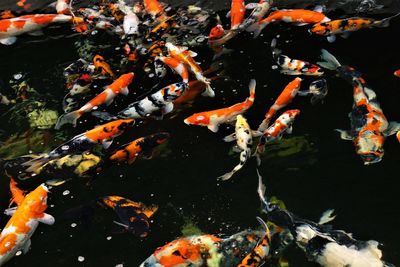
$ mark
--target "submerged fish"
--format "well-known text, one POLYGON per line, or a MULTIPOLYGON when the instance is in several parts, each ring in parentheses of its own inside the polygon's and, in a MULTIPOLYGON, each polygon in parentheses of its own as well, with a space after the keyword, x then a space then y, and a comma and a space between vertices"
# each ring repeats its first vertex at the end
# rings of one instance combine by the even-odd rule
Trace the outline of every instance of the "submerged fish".
POLYGON ((151 158, 153 154, 154 149, 159 145, 165 142, 170 137, 169 133, 163 132, 162 132, 139 138, 129 143, 122 146, 109 157, 110 160, 120 162, 125 161, 129 163, 127 164, 132 164, 136 160, 138 156, 142 155, 147 158, 151 158))
POLYGON ((108 196, 98 199, 101 203, 114 210, 118 217, 120 221, 114 221, 116 225, 123 227, 124 231, 129 232, 137 236, 141 237, 145 237, 148 235, 150 228, 150 224, 149 220, 158 209, 158 207, 154 205, 150 206, 147 206, 140 202, 135 202, 129 199, 118 196, 108 196))
POLYGON ((48 188, 43 184, 37 187, 35 190, 23 197, 23 192, 17 189, 11 180, 10 189, 13 193, 13 200, 19 206, 6 210, 5 214, 12 216, 11 218, 3 229, 0 235, 0 266, 2 265, 12 258, 20 250, 27 254, 31 244, 31 237, 38 226, 40 222, 50 225, 54 224, 55 220, 53 216, 45 213, 47 206, 47 198, 48 188))
POLYGON ((355 267, 392 267, 394 266, 381 260, 382 252, 378 247, 379 243, 373 240, 365 241, 361 241, 353 238, 352 234, 346 232, 342 230, 335 230, 329 225, 324 224, 331 221, 335 218, 330 213, 324 214, 319 223, 300 218, 294 214, 268 202, 265 196, 265 187, 262 183, 262 179, 259 175, 259 186, 257 191, 261 200, 263 207, 263 212, 266 214, 267 220, 282 228, 289 230, 293 236, 296 245, 304 251, 308 259, 325 267, 346 267, 350 266, 355 267))
POLYGON ((352 111, 349 115, 351 123, 351 131, 339 130, 341 139, 353 141, 357 153, 366 165, 376 163, 381 161, 384 154, 384 150, 383 145, 386 137, 396 133, 400 128, 400 124, 395 122, 388 122, 377 100, 376 93, 370 88, 362 77, 360 72, 349 66, 342 66, 335 57, 325 50, 322 50, 321 58, 325 61, 317 63, 320 65, 337 72, 339 76, 349 82, 353 87, 353 96, 354 102, 352 111))

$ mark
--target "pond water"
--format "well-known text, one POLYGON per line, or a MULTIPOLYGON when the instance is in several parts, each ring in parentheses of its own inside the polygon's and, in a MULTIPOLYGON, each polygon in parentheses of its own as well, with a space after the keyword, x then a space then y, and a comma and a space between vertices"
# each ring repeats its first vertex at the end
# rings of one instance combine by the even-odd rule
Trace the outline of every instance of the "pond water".
MULTIPOLYGON (((306 27, 296 27, 285 24, 270 25, 257 40, 245 32, 232 40, 225 46, 234 51, 221 59, 225 77, 212 83, 216 93, 216 98, 198 97, 194 104, 161 120, 152 120, 134 127, 116 139, 112 149, 142 136, 164 131, 171 133, 169 141, 152 160, 139 159, 132 165, 112 164, 103 169, 94 179, 76 178, 50 190, 47 212, 57 218, 53 227, 41 224, 34 235, 29 253, 13 258, 6 266, 117 266, 138 266, 158 247, 182 235, 182 230, 193 224, 204 233, 230 235, 245 229, 259 227, 255 216, 260 216, 260 202, 257 195, 256 161, 254 157, 228 182, 217 182, 216 178, 234 167, 239 161, 238 153, 230 153, 232 144, 223 142, 222 138, 233 131, 233 126, 223 126, 217 134, 203 127, 185 125, 182 120, 196 112, 228 106, 244 100, 248 95, 248 83, 253 77, 257 81, 255 105, 244 114, 255 129, 267 110, 293 76, 286 76, 271 68, 273 64, 269 43, 277 33, 281 35, 280 49, 291 57, 317 62, 321 47, 327 49, 343 63, 358 69, 375 92, 388 120, 399 121, 400 79, 392 75, 400 66, 399 42, 400 18, 395 18, 389 27, 356 32, 346 39, 339 38, 334 44, 309 34, 306 27), (116 234, 112 223, 116 215, 110 211, 97 211, 87 220, 65 215, 66 211, 86 204, 106 195, 117 195, 148 204, 157 204, 159 209, 152 219, 151 232, 147 238, 139 238, 127 233, 116 234), (79 256, 85 257, 83 262, 77 260, 79 256)), ((361 240, 377 239, 382 245, 383 259, 400 266, 400 251, 398 227, 400 223, 398 168, 400 163, 400 145, 394 136, 390 137, 385 142, 385 155, 381 163, 364 166, 351 142, 341 140, 334 129, 347 129, 351 126, 348 116, 353 104, 352 87, 343 80, 327 75, 329 92, 323 103, 311 105, 309 98, 297 97, 286 109, 298 108, 302 112, 294 124, 293 134, 286 136, 278 143, 268 145, 260 167, 269 196, 275 196, 284 201, 289 210, 301 217, 316 220, 326 209, 335 209, 337 216, 333 224, 336 229, 343 229, 361 240)), ((63 112, 61 103, 66 91, 62 72, 65 67, 79 58, 74 43, 83 37, 70 31, 67 27, 45 30, 46 37, 22 37, 14 46, 0 47, 0 78, 5 84, 17 73, 26 73, 29 84, 39 92, 50 108, 63 112)), ((51 142, 58 144, 99 124, 97 118, 87 115, 76 128, 68 126, 59 131, 48 129, 51 142), (60 139, 53 140, 57 134, 60 139)), ((25 125, 20 126, 6 114, 1 117, 1 139, 4 143, 10 136, 25 133, 30 129, 25 125)), ((285 255, 292 267, 317 266, 307 261, 300 249, 293 247, 285 255)), ((0 205, 7 209, 10 196, 7 176, 3 174, 0 183, 0 205)), ((195 47, 204 68, 209 65, 213 53, 206 47, 195 47)), ((346 17, 354 15, 351 10, 335 9, 331 4, 328 17, 346 17)), ((397 7, 388 5, 382 14, 366 13, 370 17, 381 18, 395 14, 397 7)), ((224 20, 227 4, 214 8, 224 20)), ((98 38, 105 42, 110 35, 100 32, 98 38)), ((5 215, 0 215, 0 226, 5 225, 8 219, 5 215)), ((304 78, 305 89, 313 78, 304 78)), ((1 106, 1 113, 5 114, 9 107, 1 106)), ((130 102, 116 101, 117 105, 130 102)), ((37 153, 41 148, 31 147, 37 153)), ((279 1, 279 6, 285 6, 283 1, 279 1)), ((213 8, 209 2, 207 8, 213 8)))

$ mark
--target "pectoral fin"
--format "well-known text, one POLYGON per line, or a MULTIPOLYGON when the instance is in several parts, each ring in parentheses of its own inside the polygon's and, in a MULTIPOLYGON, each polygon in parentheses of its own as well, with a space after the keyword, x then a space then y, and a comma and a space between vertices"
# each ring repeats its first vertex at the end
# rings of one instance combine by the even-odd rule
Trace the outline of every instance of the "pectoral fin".
POLYGON ((15 212, 17 208, 18 207, 11 207, 13 208, 9 208, 4 211, 4 214, 8 216, 12 216, 15 212))
POLYGON ((215 133, 218 132, 219 128, 220 127, 216 124, 209 124, 207 127, 208 129, 215 133))
POLYGON ((389 136, 395 134, 399 131, 400 131, 400 123, 396 122, 389 122, 389 126, 388 127, 384 133, 385 136, 389 136))
POLYGON ((343 140, 349 140, 349 141, 353 140, 353 137, 349 131, 338 129, 336 129, 334 130, 340 133, 340 138, 343 140))
POLYGON ((114 140, 104 140, 102 143, 102 145, 104 149, 108 149, 111 145, 113 141, 114 140))
POLYGON ((25 243, 23 247, 22 246, 22 250, 23 254, 25 254, 29 251, 31 244, 31 239, 28 239, 25 243))
POLYGON ((293 131, 293 127, 291 126, 287 128, 286 132, 287 134, 291 134, 293 131))
POLYGON ((162 108, 162 112, 163 114, 167 114, 173 111, 174 106, 173 103, 170 102, 168 103, 162 108))
POLYGON ((127 95, 129 94, 129 90, 128 87, 124 87, 122 88, 121 88, 120 92, 122 93, 120 94, 127 95))
POLYGON ((226 142, 231 142, 236 140, 236 133, 233 133, 225 137, 224 138, 223 140, 226 142))
POLYGON ((327 38, 328 42, 332 43, 335 42, 336 38, 336 36, 334 35, 331 35, 327 36, 327 38))
POLYGON ((48 225, 53 225, 55 222, 55 218, 53 216, 46 213, 44 213, 43 217, 37 220, 40 222, 48 225))
POLYGON ((258 7, 258 3, 250 3, 246 4, 245 8, 248 9, 256 9, 254 8, 258 7))
POLYGON ((11 45, 15 43, 17 39, 15 36, 11 36, 13 37, 4 38, 0 39, 0 43, 4 45, 11 45))

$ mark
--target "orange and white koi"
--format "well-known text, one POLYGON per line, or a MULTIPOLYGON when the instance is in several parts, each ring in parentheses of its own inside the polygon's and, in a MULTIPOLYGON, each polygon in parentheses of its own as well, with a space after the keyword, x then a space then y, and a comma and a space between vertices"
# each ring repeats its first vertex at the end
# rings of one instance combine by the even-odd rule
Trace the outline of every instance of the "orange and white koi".
POLYGON ((154 18, 156 18, 162 21, 168 18, 163 7, 159 1, 157 0, 145 0, 143 1, 146 12, 152 16, 154 18))
POLYGON ((266 259, 269 254, 271 243, 271 234, 269 229, 267 225, 261 218, 257 217, 257 219, 263 227, 265 231, 265 232, 264 236, 249 254, 244 257, 240 264, 237 265, 237 267, 257 267, 262 266, 266 259))
POLYGON ((300 9, 287 9, 289 10, 283 9, 285 10, 278 10, 273 12, 266 18, 258 22, 247 28, 247 31, 251 31, 254 32, 254 38, 256 38, 267 25, 274 22, 281 21, 289 23, 293 23, 302 26, 308 24, 313 24, 323 22, 327 22, 331 20, 319 11, 315 11, 300 9))
POLYGON ((320 76, 324 74, 324 72, 318 65, 314 64, 304 61, 296 59, 293 59, 287 56, 282 54, 281 50, 276 48, 277 40, 273 39, 271 43, 272 55, 276 62, 281 73, 289 75, 295 75, 316 76, 320 76))
POLYGON ((246 119, 240 114, 236 116, 235 133, 234 135, 230 135, 224 138, 224 141, 229 141, 236 140, 237 147, 241 150, 240 157, 240 161, 238 165, 234 167, 232 171, 218 177, 219 180, 225 181, 231 178, 236 172, 240 170, 251 156, 251 150, 253 142, 252 137, 252 132, 250 127, 246 119))
POLYGON ((56 5, 56 10, 58 14, 69 14, 71 13, 70 6, 70 1, 72 0, 57 0, 56 5))
POLYGON ((125 232, 129 232, 137 236, 144 237, 148 235, 150 228, 150 224, 149 220, 154 214, 158 210, 158 206, 153 205, 147 206, 140 202, 136 202, 126 198, 118 196, 108 196, 100 198, 101 205, 105 205, 110 208, 114 210, 118 217, 120 221, 114 221, 115 224, 122 226, 125 232))
POLYGON ((230 13, 231 21, 231 30, 236 30, 239 26, 244 20, 246 9, 244 2, 244 0, 232 0, 230 13))
POLYGON ((169 42, 168 42, 164 45, 166 46, 171 57, 172 57, 184 63, 195 76, 197 80, 204 82, 207 85, 204 95, 212 97, 216 96, 213 90, 210 85, 210 81, 205 76, 204 78, 203 72, 199 65, 194 61, 193 57, 197 56, 197 53, 191 51, 186 47, 180 47, 176 46, 169 42))
POLYGON ((189 125, 194 125, 205 126, 213 132, 218 132, 219 126, 220 124, 228 122, 234 119, 238 115, 243 113, 247 110, 253 105, 255 97, 256 81, 251 79, 249 86, 250 95, 244 102, 236 104, 232 106, 215 110, 202 112, 194 114, 183 121, 189 125))
POLYGON ((280 139, 284 133, 292 134, 292 125, 296 116, 300 114, 300 110, 296 109, 294 110, 290 110, 286 111, 276 119, 276 120, 268 129, 264 131, 257 146, 257 154, 262 154, 264 151, 265 147, 265 143, 280 139))
POLYGON ((132 71, 131 73, 123 74, 110 85, 106 86, 102 93, 101 93, 95 97, 79 109, 60 116, 56 124, 55 129, 60 129, 62 125, 67 124, 71 124, 75 127, 78 119, 84 114, 89 112, 101 105, 110 105, 118 94, 128 95, 129 91, 128 87, 131 83, 134 77, 134 73, 132 71))
POLYGON ((180 61, 175 58, 171 57, 164 57, 162 56, 157 58, 167 65, 177 73, 181 76, 182 80, 184 83, 188 83, 189 81, 189 73, 183 62, 180 61))
POLYGON ((274 103, 270 108, 266 114, 264 119, 260 125, 258 129, 259 132, 263 133, 268 127, 271 120, 278 111, 287 105, 292 102, 293 99, 297 94, 301 86, 302 79, 298 77, 297 77, 287 85, 283 90, 274 103))
POLYGON ((334 42, 336 39, 336 35, 341 35, 346 38, 349 34, 349 33, 363 29, 372 28, 377 28, 388 27, 391 19, 400 15, 400 13, 395 15, 381 20, 377 20, 369 18, 357 18, 359 17, 345 19, 333 20, 328 22, 324 22, 318 23, 312 26, 310 32, 317 35, 327 36, 327 40, 330 42, 334 42))
POLYGON ((83 20, 80 18, 62 14, 36 14, 34 15, 26 15, 14 18, 0 20, 0 43, 7 45, 12 45, 16 40, 16 36, 18 36, 27 33, 31 33, 39 31, 43 28, 53 23, 58 23, 79 22, 83 20))
POLYGON ((115 76, 110 66, 101 55, 95 55, 93 59, 93 63, 95 67, 96 70, 101 72, 102 75, 107 75, 114 79, 115 79, 115 76))
POLYGON ((132 164, 136 160, 138 156, 142 155, 147 158, 151 158, 153 154, 154 149, 159 145, 165 142, 169 138, 170 134, 165 132, 162 132, 139 138, 129 143, 122 146, 108 158, 113 161, 123 162, 125 161, 129 163, 127 164, 132 164))
POLYGON ((2 265, 15 256, 17 251, 21 250, 25 253, 27 253, 31 244, 31 237, 38 226, 40 222, 50 225, 54 224, 55 220, 53 216, 45 213, 47 206, 47 198, 48 188, 43 184, 37 187, 35 190, 24 196, 22 192, 11 183, 11 187, 13 194, 13 198, 18 206, 10 209, 6 210, 5 214, 12 216, 0 234, 0 266, 2 265), (14 196, 17 192, 18 197, 14 196))
POLYGON ((397 69, 394 73, 395 76, 400 77, 400 68, 398 71, 397 69))
POLYGON ((367 84, 360 72, 349 66, 342 66, 335 57, 323 49, 321 57, 324 61, 317 64, 332 70, 336 70, 339 76, 349 82, 353 87, 353 97, 354 101, 353 108, 349 115, 351 122, 351 131, 335 129, 340 133, 340 137, 345 140, 351 140, 356 148, 356 152, 362 159, 365 165, 376 163, 381 161, 384 154, 384 150, 383 145, 386 137, 396 133, 400 130, 400 124, 395 122, 388 122, 377 100, 376 94, 367 84))
POLYGON ((126 128, 134 124, 135 121, 132 119, 128 119, 124 120, 115 120, 102 125, 98 126, 93 129, 86 132, 78 135, 74 137, 70 140, 62 144, 50 152, 48 153, 28 161, 22 164, 22 166, 28 166, 27 171, 37 173, 42 165, 52 160, 60 158, 64 156, 69 154, 80 153, 89 150, 93 147, 98 144, 102 144, 103 147, 107 149, 111 145, 114 138, 120 135, 124 132, 126 128))

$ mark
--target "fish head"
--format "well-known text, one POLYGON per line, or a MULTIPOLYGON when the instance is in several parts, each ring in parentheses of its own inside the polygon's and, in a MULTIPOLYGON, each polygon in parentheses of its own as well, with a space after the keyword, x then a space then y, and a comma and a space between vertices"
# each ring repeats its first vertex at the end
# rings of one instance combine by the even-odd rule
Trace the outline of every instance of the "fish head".
POLYGON ((397 69, 394 73, 395 76, 400 77, 400 68, 398 71, 397 69))
POLYGON ((188 86, 187 84, 183 82, 179 82, 171 85, 167 87, 167 91, 164 95, 164 99, 165 99, 168 101, 172 101, 176 99, 182 95, 187 88, 188 86))
POLYGON ((312 64, 311 65, 308 69, 307 71, 308 73, 313 75, 315 76, 319 76, 324 74, 324 72, 319 66, 312 64))
POLYGON ((47 200, 48 188, 43 184, 41 184, 33 191, 28 194, 25 199, 25 203, 28 205, 33 217, 36 218, 40 218, 44 215, 43 214, 47 208, 47 200))
POLYGON ((122 88, 123 87, 125 87, 129 85, 132 81, 134 77, 134 73, 133 72, 129 72, 131 73, 128 73, 121 75, 119 79, 121 79, 121 80, 123 84, 122 88))
POLYGON ((161 144, 165 142, 170 136, 170 134, 166 132, 159 132, 161 133, 157 133, 152 136, 153 140, 157 143, 155 144, 161 144))
POLYGON ((213 27, 210 31, 208 38, 211 40, 216 39, 218 39, 224 36, 225 32, 225 31, 222 25, 218 24, 217 26, 213 27))
POLYGON ((136 236, 144 238, 148 235, 150 227, 149 220, 149 219, 145 214, 141 213, 139 214, 135 214, 127 219, 129 220, 128 224, 128 228, 126 230, 136 236))
POLYGON ((287 114, 290 120, 293 120, 296 116, 300 114, 300 110, 296 109, 292 109, 294 110, 289 110, 284 112, 284 114, 287 114))
POLYGON ((206 115, 206 112, 201 112, 203 113, 198 113, 194 114, 191 116, 185 119, 184 122, 189 125, 193 125, 208 126, 210 122, 210 119, 207 113, 206 115))
POLYGON ((368 165, 380 162, 384 155, 383 143, 385 138, 382 134, 377 134, 372 131, 365 131, 356 138, 355 143, 357 153, 362 159, 365 165, 368 165))

